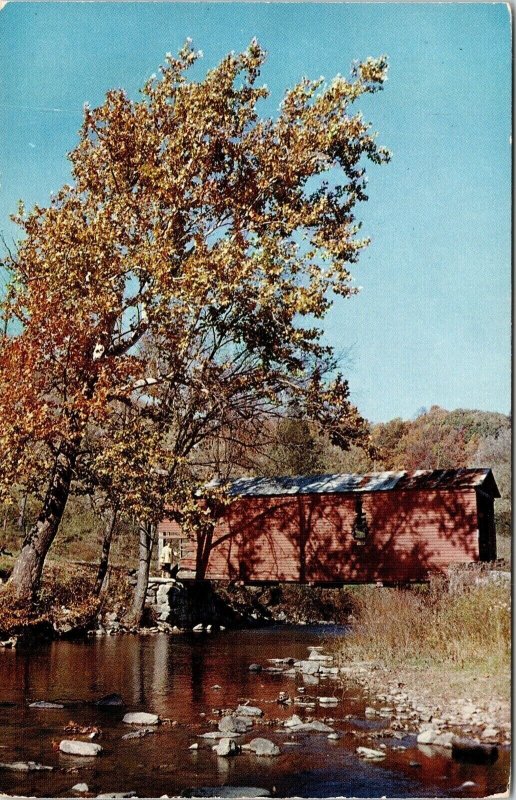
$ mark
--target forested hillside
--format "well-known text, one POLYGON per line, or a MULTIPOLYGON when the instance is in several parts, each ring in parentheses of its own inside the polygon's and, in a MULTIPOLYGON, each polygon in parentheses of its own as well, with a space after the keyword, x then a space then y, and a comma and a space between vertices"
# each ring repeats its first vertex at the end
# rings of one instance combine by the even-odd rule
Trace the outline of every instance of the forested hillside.
POLYGON ((371 429, 372 452, 353 447, 345 453, 318 436, 308 422, 288 420, 278 423, 277 444, 269 450, 262 466, 266 474, 312 474, 328 472, 363 472, 377 470, 445 469, 459 467, 491 467, 502 496, 496 503, 497 530, 500 535, 510 536, 511 502, 511 418, 501 413, 459 409, 450 411, 433 405, 429 410, 423 410, 412 420, 394 419, 386 423, 372 424, 371 429))

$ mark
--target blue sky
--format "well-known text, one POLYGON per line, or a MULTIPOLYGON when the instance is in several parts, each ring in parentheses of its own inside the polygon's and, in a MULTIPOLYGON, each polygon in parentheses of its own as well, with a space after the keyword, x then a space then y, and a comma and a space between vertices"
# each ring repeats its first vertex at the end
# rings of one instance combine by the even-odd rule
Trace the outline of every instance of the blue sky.
POLYGON ((363 414, 374 421, 413 416, 422 405, 510 411, 511 216, 510 161, 511 50, 509 10, 505 4, 409 4, 41 3, 9 3, 0 13, 0 229, 10 240, 16 232, 8 219, 21 197, 28 206, 48 203, 49 194, 70 178, 66 153, 75 145, 84 102, 100 104, 107 89, 122 86, 133 96, 169 51, 176 51, 188 35, 205 54, 197 74, 216 64, 227 51, 243 49, 254 35, 270 54, 261 75, 272 95, 262 106, 262 114, 275 115, 284 90, 303 76, 346 74, 353 60, 386 53, 390 61, 389 79, 384 90, 360 106, 394 156, 389 166, 368 168, 370 200, 359 207, 357 215, 372 243, 352 272, 363 291, 350 300, 337 300, 325 323, 325 337, 336 349, 348 353, 346 370, 354 399, 363 414))

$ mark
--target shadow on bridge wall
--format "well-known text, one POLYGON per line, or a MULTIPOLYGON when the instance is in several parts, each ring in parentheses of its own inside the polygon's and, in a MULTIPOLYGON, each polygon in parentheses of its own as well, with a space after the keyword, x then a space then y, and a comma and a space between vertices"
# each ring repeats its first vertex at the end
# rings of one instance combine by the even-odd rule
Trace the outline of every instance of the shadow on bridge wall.
POLYGON ((249 497, 236 499, 215 526, 207 542, 197 549, 196 577, 249 581, 344 582, 366 582, 380 580, 386 582, 404 582, 424 579, 430 571, 441 570, 449 564, 478 560, 479 554, 476 493, 472 490, 465 492, 438 491, 421 493, 414 491, 361 494, 361 506, 368 526, 364 540, 358 540, 352 535, 357 517, 357 495, 298 495, 278 497, 249 497))

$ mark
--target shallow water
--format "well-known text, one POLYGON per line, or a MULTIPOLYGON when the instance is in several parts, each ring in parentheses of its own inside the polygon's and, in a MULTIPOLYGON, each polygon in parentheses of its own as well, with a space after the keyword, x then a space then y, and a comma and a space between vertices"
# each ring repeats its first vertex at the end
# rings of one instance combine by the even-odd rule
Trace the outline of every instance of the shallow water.
MULTIPOLYGON (((369 721, 364 718, 365 699, 354 684, 339 685, 330 679, 306 687, 306 694, 339 696, 339 706, 308 712, 320 718, 334 718, 333 727, 344 735, 337 741, 328 740, 327 734, 289 735, 280 732, 274 720, 287 718, 294 713, 305 716, 304 710, 276 704, 280 690, 295 695, 302 679, 248 671, 249 664, 256 661, 267 667, 267 658, 307 658, 309 645, 319 645, 344 632, 338 628, 306 626, 282 627, 248 631, 230 631, 209 635, 120 636, 96 638, 83 643, 54 642, 31 652, 0 650, 0 762, 32 760, 59 768, 51 772, 18 773, 0 769, 0 791, 41 797, 68 796, 74 783, 85 782, 93 792, 134 791, 141 797, 173 796, 193 787, 230 785, 263 787, 278 796, 326 797, 343 796, 368 797, 464 797, 485 796, 506 789, 509 770, 509 752, 502 750, 493 765, 458 764, 445 749, 416 746, 413 734, 403 739, 358 740, 348 732, 387 725, 387 721, 369 721), (273 739, 283 751, 279 757, 262 758, 247 752, 230 759, 220 758, 211 749, 213 742, 200 739, 197 735, 212 729, 213 709, 235 707, 239 700, 248 700, 264 709, 264 717, 252 734, 273 739), (52 744, 68 737, 62 730, 69 721, 100 726, 103 755, 93 759, 81 759, 59 753, 52 744), (121 722, 124 712, 135 710, 152 711, 178 724, 160 726, 155 733, 140 739, 122 740, 122 736, 134 728, 121 722), (354 751, 358 744, 376 748, 383 742, 388 746, 385 760, 371 764, 359 759, 354 751), (122 694, 126 709, 100 709, 91 703, 112 691, 122 694), (64 709, 30 709, 27 704, 35 700, 64 701, 64 709), (392 746, 406 745, 405 751, 393 751, 392 746), (193 742, 200 743, 197 751, 188 750, 193 742), (468 780, 475 785, 460 788, 468 780)), ((253 737, 248 735, 238 738, 240 743, 253 737)))

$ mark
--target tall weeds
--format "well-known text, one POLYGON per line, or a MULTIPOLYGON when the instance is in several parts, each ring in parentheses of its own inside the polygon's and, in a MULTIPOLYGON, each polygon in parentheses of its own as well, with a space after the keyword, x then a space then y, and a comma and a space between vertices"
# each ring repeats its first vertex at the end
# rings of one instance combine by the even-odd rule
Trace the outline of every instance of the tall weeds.
POLYGON ((342 641, 341 653, 344 660, 375 660, 391 666, 402 665, 420 666, 442 664, 461 667, 479 667, 493 669, 510 667, 510 590, 508 586, 488 585, 471 587, 458 594, 449 594, 441 584, 424 591, 366 587, 356 594, 354 620, 351 631, 342 641))

